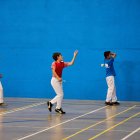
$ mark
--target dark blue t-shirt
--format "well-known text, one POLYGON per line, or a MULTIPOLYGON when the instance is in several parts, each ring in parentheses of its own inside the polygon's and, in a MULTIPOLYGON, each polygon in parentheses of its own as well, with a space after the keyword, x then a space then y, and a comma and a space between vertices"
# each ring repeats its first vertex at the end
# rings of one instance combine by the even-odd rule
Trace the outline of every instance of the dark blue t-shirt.
POLYGON ((105 62, 104 62, 106 66, 106 77, 111 76, 115 76, 116 75, 113 64, 114 60, 114 58, 109 58, 111 59, 105 59, 105 62))

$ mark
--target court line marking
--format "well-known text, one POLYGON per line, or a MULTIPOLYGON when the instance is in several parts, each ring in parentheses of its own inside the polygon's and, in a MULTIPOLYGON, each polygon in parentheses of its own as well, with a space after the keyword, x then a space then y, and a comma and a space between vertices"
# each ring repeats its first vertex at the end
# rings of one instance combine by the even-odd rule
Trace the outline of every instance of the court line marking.
POLYGON ((117 124, 109 128, 94 136, 87 140, 93 140, 98 137, 105 133, 118 126, 122 124, 135 117, 139 115, 140 115, 140 112, 137 113, 126 119, 125 119, 117 124))
MULTIPOLYGON (((28 128, 30 127, 25 125, 18 126, 14 126, 10 125, 5 127, 10 128, 18 128, 16 129, 21 128, 28 128)), ((133 131, 127 131, 119 129, 120 130, 112 130, 112 132, 123 132, 130 133, 133 131)), ((78 130, 82 128, 80 128, 64 128, 64 130, 78 130)), ((29 128, 35 129, 44 129, 47 127, 31 127, 29 128)), ((96 130, 98 131, 102 131, 105 129, 90 129, 90 131, 96 130)), ((3 125, 0 125, 1 128, 3 125)))
MULTIPOLYGON (((5 126, 8 128, 14 128, 12 127, 17 128, 28 128, 30 127, 26 125, 15 126, 9 125, 5 126)), ((120 129, 116 130, 110 130, 113 132, 122 132, 131 133, 132 131, 127 130, 129 131, 127 131, 120 129)), ((64 130, 78 130, 82 128, 80 128, 64 128, 64 130)), ((35 129, 44 129, 47 127, 43 126, 45 127, 31 127, 29 128, 35 129)), ((102 131, 105 129, 90 129, 90 131, 96 130, 98 131, 102 131)), ((3 125, 0 125, 1 128, 3 125)))
POLYGON ((135 130, 120 140, 125 140, 140 130, 140 126, 139 128, 135 130))
MULTIPOLYGON (((131 133, 133 131, 129 131, 128 129, 128 131, 120 129, 116 129, 118 130, 112 130, 112 132, 124 132, 131 133)), ((62 128, 65 130, 78 130, 82 128, 80 128, 62 128)), ((103 131, 105 129, 96 129, 98 128, 94 129, 95 128, 88 130, 90 131, 96 130, 99 131, 103 131)))
POLYGON ((23 107, 12 109, 12 110, 1 113, 0 112, 0 116, 5 115, 11 113, 12 113, 23 110, 37 106, 47 103, 45 102, 40 102, 42 103, 37 103, 29 105, 23 107))
POLYGON ((110 118, 103 119, 103 120, 96 123, 85 128, 80 130, 81 131, 77 131, 77 132, 73 134, 68 136, 68 137, 61 139, 64 140, 68 140, 68 139, 77 135, 89 129, 102 123, 117 116, 130 110, 136 107, 136 105, 133 106, 125 110, 114 115, 109 117, 110 118))
POLYGON ((42 130, 35 133, 33 133, 24 137, 16 139, 19 140, 23 140, 36 135, 51 129, 61 125, 72 121, 87 115, 98 111, 108 107, 109 106, 105 106, 100 108, 99 108, 95 110, 91 111, 79 116, 73 118, 63 122, 56 125, 54 125, 48 128, 42 130))

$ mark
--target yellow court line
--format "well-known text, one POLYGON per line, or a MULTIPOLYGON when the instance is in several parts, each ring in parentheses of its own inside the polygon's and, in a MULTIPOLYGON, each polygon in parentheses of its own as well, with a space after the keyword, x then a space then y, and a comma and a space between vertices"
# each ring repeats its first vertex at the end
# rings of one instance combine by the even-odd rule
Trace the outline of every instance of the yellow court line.
POLYGON ((118 126, 122 124, 135 117, 139 115, 140 115, 140 111, 139 113, 137 113, 130 117, 126 119, 111 127, 107 129, 96 135, 89 139, 87 140, 93 140, 98 137, 105 133, 118 126))
POLYGON ((130 110, 136 107, 136 105, 133 106, 121 112, 109 117, 110 118, 104 119, 103 120, 98 122, 83 129, 82 129, 79 131, 61 140, 68 140, 68 139, 77 135, 89 129, 102 123, 117 116, 130 110))
POLYGON ((22 107, 13 109, 9 111, 6 111, 2 113, 0 113, 0 116, 5 115, 11 113, 12 113, 23 110, 31 108, 37 106, 47 103, 45 102, 39 102, 41 103, 36 103, 22 107))
POLYGON ((107 107, 108 106, 104 106, 104 107, 99 108, 95 110, 93 110, 84 114, 73 118, 65 121, 57 124, 50 127, 47 127, 47 128, 36 132, 29 135, 27 135, 21 138, 16 139, 19 140, 23 140, 31 137, 44 132, 57 127, 58 126, 65 124, 80 118, 90 114, 93 113, 94 113, 107 107))

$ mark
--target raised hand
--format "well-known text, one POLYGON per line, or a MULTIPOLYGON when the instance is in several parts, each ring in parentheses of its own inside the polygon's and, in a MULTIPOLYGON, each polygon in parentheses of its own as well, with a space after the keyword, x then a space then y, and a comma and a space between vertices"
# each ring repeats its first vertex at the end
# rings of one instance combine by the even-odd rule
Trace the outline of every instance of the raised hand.
POLYGON ((78 53, 78 50, 75 50, 74 55, 75 57, 78 53))

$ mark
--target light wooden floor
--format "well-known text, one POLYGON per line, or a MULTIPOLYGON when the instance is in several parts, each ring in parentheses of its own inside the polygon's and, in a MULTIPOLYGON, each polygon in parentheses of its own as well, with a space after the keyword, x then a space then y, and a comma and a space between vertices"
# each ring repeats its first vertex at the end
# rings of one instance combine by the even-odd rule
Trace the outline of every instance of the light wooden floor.
POLYGON ((8 105, 7 107, 0 107, 0 140, 91 140, 95 139, 100 140, 140 140, 140 102, 121 102, 121 106, 105 106, 104 101, 80 100, 64 100, 63 104, 63 108, 66 112, 65 116, 54 112, 55 107, 53 107, 52 113, 49 112, 46 105, 47 99, 43 99, 11 98, 6 98, 5 100, 8 105))

